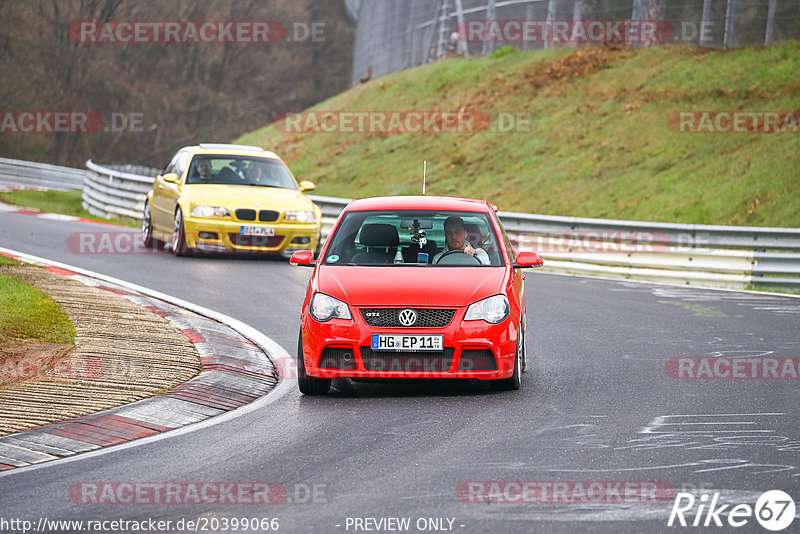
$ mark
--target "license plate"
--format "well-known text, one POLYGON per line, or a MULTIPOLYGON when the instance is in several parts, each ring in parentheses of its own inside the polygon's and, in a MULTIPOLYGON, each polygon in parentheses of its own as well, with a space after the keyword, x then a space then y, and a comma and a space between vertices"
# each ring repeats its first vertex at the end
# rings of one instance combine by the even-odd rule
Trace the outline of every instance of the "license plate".
POLYGON ((275 231, 274 227, 258 226, 241 226, 240 235, 247 236, 264 236, 271 237, 275 235, 275 231))
POLYGON ((443 335, 421 335, 399 334, 372 334, 371 348, 375 351, 406 351, 410 352, 443 351, 443 335))

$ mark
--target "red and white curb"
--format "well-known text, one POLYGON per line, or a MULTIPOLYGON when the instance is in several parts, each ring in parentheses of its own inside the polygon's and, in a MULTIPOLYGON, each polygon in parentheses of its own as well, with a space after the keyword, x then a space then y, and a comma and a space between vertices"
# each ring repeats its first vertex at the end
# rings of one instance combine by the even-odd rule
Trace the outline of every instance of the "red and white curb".
MULTIPOLYGON (((97 221, 75 216, 66 215, 44 212, 34 209, 17 206, 0 202, 0 211, 8 213, 12 213, 22 215, 29 215, 38 217, 44 219, 67 222, 75 222, 95 224, 103 224, 113 226, 121 226, 113 223, 97 221)), ((0 187, 0 193, 15 189, 0 187)), ((34 190, 31 188, 23 188, 29 190, 34 190)))
POLYGON ((24 190, 43 191, 47 191, 50 189, 42 187, 22 186, 9 185, 5 184, 0 184, 0 193, 7 192, 19 191, 24 190))
POLYGON ((54 272, 118 294, 161 315, 182 330, 196 346, 202 360, 202 370, 199 375, 161 395, 91 415, 40 427, 0 438, 0 472, 11 474, 21 468, 29 469, 42 463, 61 460, 89 451, 103 454, 105 447, 123 444, 134 445, 159 439, 162 432, 192 431, 248 412, 288 392, 289 381, 279 379, 276 361, 291 361, 289 355, 277 344, 243 323, 213 311, 151 290, 85 270, 6 249, 0 247, 0 254, 43 266, 54 272), (278 389, 271 396, 264 396, 274 389, 278 389))

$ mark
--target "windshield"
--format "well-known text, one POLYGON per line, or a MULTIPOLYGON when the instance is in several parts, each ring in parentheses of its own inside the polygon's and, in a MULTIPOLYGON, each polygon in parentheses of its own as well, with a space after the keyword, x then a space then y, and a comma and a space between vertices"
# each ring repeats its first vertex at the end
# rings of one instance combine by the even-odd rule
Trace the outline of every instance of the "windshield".
POLYGON ((186 181, 187 184, 228 184, 258 186, 297 190, 298 186, 287 168, 281 161, 272 159, 241 156, 237 157, 205 155, 199 155, 194 157, 191 163, 186 181))
POLYGON ((497 236, 488 214, 472 212, 416 210, 412 211, 355 211, 346 213, 333 235, 323 261, 327 265, 361 265, 382 266, 415 265, 479 267, 496 267, 505 265, 497 236))

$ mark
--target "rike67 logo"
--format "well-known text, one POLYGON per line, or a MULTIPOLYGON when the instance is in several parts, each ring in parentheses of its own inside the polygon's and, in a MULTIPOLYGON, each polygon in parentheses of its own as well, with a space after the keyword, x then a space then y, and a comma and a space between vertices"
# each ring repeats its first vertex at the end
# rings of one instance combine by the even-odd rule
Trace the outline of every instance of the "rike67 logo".
POLYGON ((716 492, 709 498, 709 494, 704 494, 698 499, 690 493, 681 492, 676 495, 667 525, 669 526, 716 527, 729 526, 735 528, 747 525, 754 518, 765 529, 773 532, 782 531, 788 528, 794 522, 796 511, 796 505, 790 495, 780 490, 773 490, 763 493, 757 500, 754 507, 744 503, 734 505, 730 504, 718 505, 720 493, 716 492))

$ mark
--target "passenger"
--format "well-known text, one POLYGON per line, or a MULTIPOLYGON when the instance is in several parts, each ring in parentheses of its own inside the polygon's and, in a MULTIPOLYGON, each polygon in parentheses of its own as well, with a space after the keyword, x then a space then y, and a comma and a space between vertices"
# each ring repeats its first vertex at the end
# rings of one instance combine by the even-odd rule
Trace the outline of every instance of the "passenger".
POLYGON ((266 183, 267 178, 260 164, 252 163, 244 170, 244 174, 247 180, 251 184, 260 184, 262 185, 266 183))
POLYGON ((444 254, 450 251, 456 250, 473 256, 479 261, 481 265, 490 265, 491 263, 488 254, 481 248, 474 248, 467 240, 467 231, 461 217, 455 216, 450 216, 445 220, 444 227, 445 231, 446 245, 444 249, 434 257, 433 264, 437 264, 444 254))

